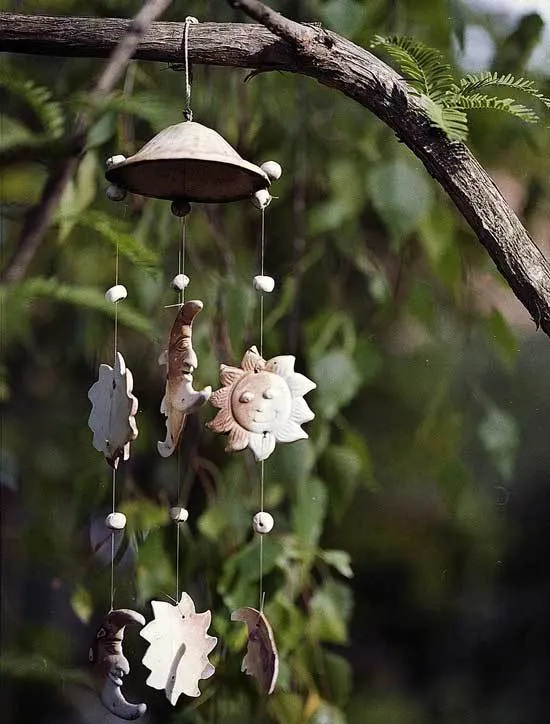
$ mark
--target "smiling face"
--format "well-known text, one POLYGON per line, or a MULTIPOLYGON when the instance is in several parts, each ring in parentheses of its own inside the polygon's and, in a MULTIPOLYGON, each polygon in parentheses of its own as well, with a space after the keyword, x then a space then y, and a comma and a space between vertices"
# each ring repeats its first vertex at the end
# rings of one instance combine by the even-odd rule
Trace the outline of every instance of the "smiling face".
POLYGON ((292 398, 288 385, 283 378, 271 372, 261 371, 261 372, 245 374, 240 381, 234 387, 231 398, 231 408, 235 419, 245 430, 255 433, 271 432, 285 422, 290 417, 292 406, 292 398))
POLYGON ((206 425, 215 432, 229 433, 226 450, 235 451, 250 448, 258 461, 267 459, 274 449, 276 442, 290 442, 308 437, 300 425, 312 419, 314 415, 302 396, 316 387, 314 382, 294 371, 294 356, 279 356, 267 361, 260 356, 256 348, 252 347, 245 353, 240 368, 224 365, 219 368, 222 387, 211 394, 210 402, 220 410, 214 419, 206 425))

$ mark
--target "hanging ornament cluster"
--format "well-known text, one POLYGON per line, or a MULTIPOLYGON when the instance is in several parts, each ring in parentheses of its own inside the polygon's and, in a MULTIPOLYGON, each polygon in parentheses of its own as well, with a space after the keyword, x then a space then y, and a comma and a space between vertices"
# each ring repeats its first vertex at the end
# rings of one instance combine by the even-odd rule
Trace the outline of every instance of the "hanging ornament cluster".
MULTIPOLYGON (((212 431, 228 434, 226 451, 233 452, 250 448, 260 465, 260 510, 253 516, 252 529, 259 538, 259 608, 245 607, 232 612, 231 620, 247 625, 247 644, 241 670, 256 678, 261 692, 271 695, 276 685, 279 662, 273 631, 264 613, 263 568, 263 536, 273 531, 274 519, 264 508, 265 462, 277 444, 308 438, 301 426, 315 416, 303 398, 316 384, 294 369, 295 358, 285 354, 266 360, 263 356, 264 297, 274 291, 276 281, 265 273, 265 211, 272 199, 267 187, 281 176, 282 168, 273 160, 257 166, 243 159, 218 133, 192 120, 188 35, 195 18, 187 18, 184 27, 184 46, 186 92, 185 121, 163 130, 130 158, 118 154, 107 160, 108 199, 122 201, 128 192, 172 201, 171 212, 182 220, 178 268, 171 285, 179 296, 178 310, 159 364, 165 368, 165 386, 160 408, 166 423, 166 438, 158 443, 158 453, 163 457, 181 453, 179 446, 188 417, 209 401, 219 411, 207 425, 212 431), (192 202, 207 203, 230 202, 248 198, 261 212, 260 268, 252 283, 260 298, 259 351, 255 346, 245 351, 240 367, 220 365, 221 387, 214 392, 210 386, 195 391, 193 378, 199 364, 192 339, 194 321, 204 304, 199 300, 185 301, 186 289, 192 282, 185 272, 187 222, 192 202)), ((125 624, 142 625, 141 635, 149 644, 142 663, 150 670, 147 685, 163 691, 174 706, 181 694, 192 697, 200 696, 199 682, 214 675, 214 667, 208 659, 218 640, 208 633, 212 612, 197 613, 193 599, 179 587, 180 528, 188 519, 179 480, 178 499, 170 509, 170 518, 176 526, 176 597, 173 602, 151 601, 154 618, 146 625, 142 615, 127 609, 114 610, 114 555, 111 561, 111 608, 91 650, 91 659, 104 680, 100 698, 108 710, 124 719, 136 719, 144 713, 147 705, 127 703, 121 693, 122 677, 129 673, 129 665, 121 650, 125 624)), ((137 438, 135 416, 139 405, 133 393, 133 379, 117 346, 117 314, 115 310, 114 365, 101 364, 98 379, 89 392, 92 409, 89 420, 95 448, 103 453, 112 470, 113 509, 105 521, 112 534, 125 528, 125 516, 115 510, 117 468, 120 460, 129 459, 131 442, 137 438)), ((116 307, 128 294, 119 282, 117 249, 115 284, 105 296, 116 307)))

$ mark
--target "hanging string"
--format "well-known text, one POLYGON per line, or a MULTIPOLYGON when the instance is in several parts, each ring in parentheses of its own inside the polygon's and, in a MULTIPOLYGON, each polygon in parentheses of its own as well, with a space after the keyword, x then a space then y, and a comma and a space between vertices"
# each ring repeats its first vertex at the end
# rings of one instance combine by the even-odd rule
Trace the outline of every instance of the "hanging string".
MULTIPOLYGON (((115 548, 115 531, 111 530, 111 560, 110 583, 110 611, 114 610, 114 570, 115 548)), ((115 304, 114 329, 114 360, 113 369, 116 368, 118 348, 118 300, 115 304)), ((114 515, 116 507, 116 468, 112 468, 112 502, 111 511, 114 515)), ((115 259, 115 286, 119 284, 119 245, 117 240, 115 259)))
POLYGON ((198 21, 195 17, 189 16, 185 18, 184 31, 184 61, 185 79, 186 101, 184 112, 183 114, 186 121, 192 121, 193 116, 191 108, 191 76, 189 59, 188 54, 188 40, 189 28, 191 24, 198 24, 198 21))
MULTIPOLYGON (((265 254, 265 210, 262 206, 261 211, 260 246, 260 263, 261 275, 264 276, 265 254)), ((259 586, 260 612, 263 612, 265 593, 263 589, 263 540, 264 536, 260 533, 260 552, 259 575, 259 586)), ((260 292, 260 356, 263 357, 264 318, 264 291, 260 292)), ((264 480, 265 476, 264 459, 260 464, 260 512, 264 513, 264 480)))
MULTIPOLYGON (((185 275, 186 238, 187 232, 187 216, 183 216, 181 222, 181 241, 178 253, 178 275, 185 275)), ((179 579, 180 573, 180 531, 181 525, 177 522, 176 527, 176 600, 179 601, 180 595, 179 579)), ((178 469, 177 473, 178 487, 177 505, 181 508, 182 502, 182 477, 181 470, 182 466, 181 461, 182 454, 180 445, 178 448, 178 469)), ((180 299, 179 304, 180 308, 184 304, 185 294, 185 285, 183 285, 180 291, 180 299)))

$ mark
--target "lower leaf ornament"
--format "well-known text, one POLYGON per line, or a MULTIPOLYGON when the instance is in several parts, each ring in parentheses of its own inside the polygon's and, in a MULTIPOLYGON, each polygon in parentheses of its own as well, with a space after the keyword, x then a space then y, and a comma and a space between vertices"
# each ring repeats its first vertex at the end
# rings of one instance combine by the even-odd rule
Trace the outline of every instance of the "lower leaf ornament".
POLYGON ((210 678, 216 669, 208 660, 208 655, 216 646, 217 638, 206 634, 211 622, 211 612, 196 613, 194 602, 188 594, 183 591, 179 602, 175 605, 167 602, 151 601, 154 619, 143 628, 140 633, 150 644, 143 658, 143 663, 151 672, 146 683, 154 689, 165 690, 167 699, 174 706, 182 693, 191 697, 197 697, 201 694, 198 684, 199 680, 210 678))
POLYGON ((268 695, 273 693, 278 675, 279 663, 278 654, 271 626, 263 613, 252 607, 243 607, 233 612, 230 620, 243 622, 247 625, 248 633, 248 639, 246 655, 243 659, 241 670, 257 679, 261 691, 268 695))
POLYGON ((93 447, 104 454, 110 466, 116 468, 121 457, 125 460, 129 459, 131 441, 136 440, 138 433, 135 418, 138 408, 138 400, 133 394, 133 378, 131 372, 126 366, 123 356, 117 351, 115 358, 115 364, 114 368, 106 364, 100 364, 98 379, 89 390, 88 397, 92 404, 92 410, 89 417, 88 424, 93 433, 93 447))
POLYGON ((115 715, 126 720, 136 720, 145 714, 147 707, 145 703, 134 704, 127 701, 121 691, 123 677, 129 673, 130 665, 122 650, 125 626, 129 624, 145 625, 145 620, 141 614, 129 609, 118 609, 110 612, 97 632, 94 642, 89 653, 90 662, 93 663, 96 675, 101 679, 103 685, 101 691, 100 698, 106 709, 115 715))

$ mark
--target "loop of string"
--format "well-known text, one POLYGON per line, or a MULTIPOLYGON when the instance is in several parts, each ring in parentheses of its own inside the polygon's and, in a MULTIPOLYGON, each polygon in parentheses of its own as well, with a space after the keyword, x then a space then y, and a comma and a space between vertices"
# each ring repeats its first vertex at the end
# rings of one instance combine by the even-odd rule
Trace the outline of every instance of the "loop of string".
POLYGON ((193 116, 191 108, 191 76, 189 59, 188 54, 188 37, 190 24, 198 24, 197 18, 191 16, 185 17, 184 30, 184 61, 185 79, 186 101, 184 112, 183 114, 186 121, 192 121, 193 116))

